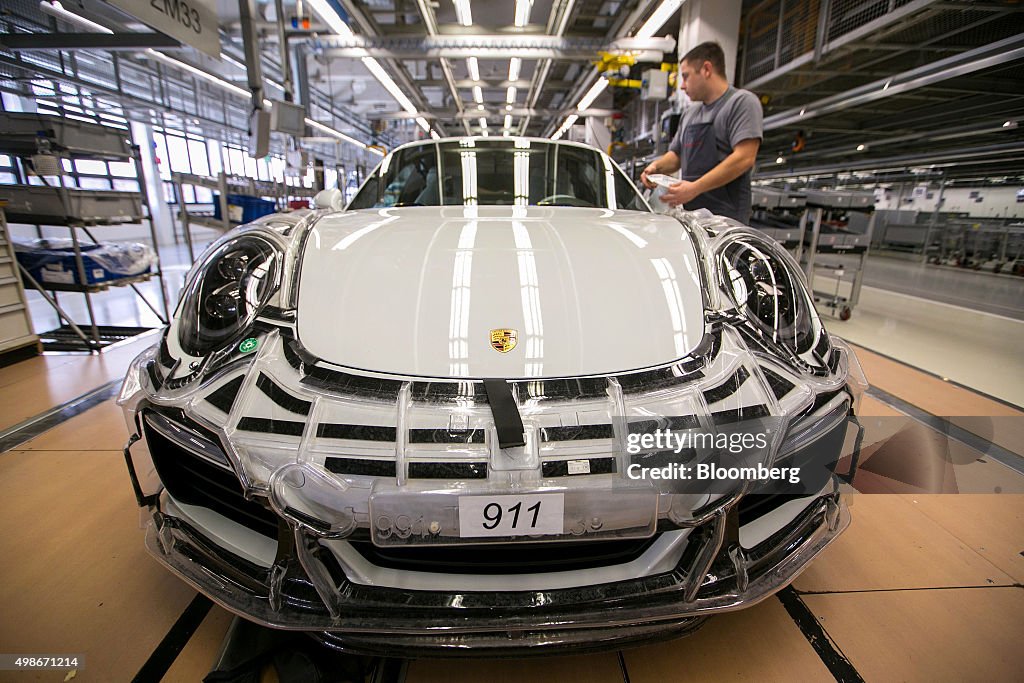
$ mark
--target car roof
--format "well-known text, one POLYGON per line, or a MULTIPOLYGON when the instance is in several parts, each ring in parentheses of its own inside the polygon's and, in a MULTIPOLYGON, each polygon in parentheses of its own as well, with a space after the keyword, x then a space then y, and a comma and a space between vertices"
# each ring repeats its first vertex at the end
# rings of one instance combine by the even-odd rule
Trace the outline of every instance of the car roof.
POLYGON ((502 142, 526 141, 549 144, 567 145, 604 153, 599 149, 589 144, 566 140, 555 140, 543 137, 509 136, 459 136, 457 137, 446 137, 437 139, 429 138, 405 143, 394 148, 388 153, 393 153, 399 150, 422 145, 458 142, 469 140, 475 141, 502 142))

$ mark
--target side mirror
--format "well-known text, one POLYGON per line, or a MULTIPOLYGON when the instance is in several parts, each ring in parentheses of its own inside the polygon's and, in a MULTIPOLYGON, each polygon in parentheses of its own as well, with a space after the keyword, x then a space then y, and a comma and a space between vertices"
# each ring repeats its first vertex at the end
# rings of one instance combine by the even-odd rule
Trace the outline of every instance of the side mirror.
POLYGON ((343 204, 343 195, 340 189, 334 188, 320 191, 314 196, 314 206, 319 209, 330 209, 339 210, 343 204))

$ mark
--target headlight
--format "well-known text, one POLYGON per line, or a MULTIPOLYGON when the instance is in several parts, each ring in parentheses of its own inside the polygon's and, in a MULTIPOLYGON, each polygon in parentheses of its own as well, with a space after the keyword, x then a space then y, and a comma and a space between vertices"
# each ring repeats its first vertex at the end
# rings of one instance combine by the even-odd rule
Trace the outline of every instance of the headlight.
POLYGON ((198 268, 180 304, 178 339, 182 349, 191 356, 201 356, 226 346, 247 329, 278 287, 280 275, 281 251, 269 239, 253 234, 243 234, 227 241, 208 254, 198 268))
POLYGON ((820 326, 805 284, 797 273, 798 269, 795 263, 781 248, 766 238, 745 233, 727 240, 718 250, 716 255, 719 284, 731 304, 744 316, 760 335, 782 345, 799 356, 813 348, 820 330, 820 326))

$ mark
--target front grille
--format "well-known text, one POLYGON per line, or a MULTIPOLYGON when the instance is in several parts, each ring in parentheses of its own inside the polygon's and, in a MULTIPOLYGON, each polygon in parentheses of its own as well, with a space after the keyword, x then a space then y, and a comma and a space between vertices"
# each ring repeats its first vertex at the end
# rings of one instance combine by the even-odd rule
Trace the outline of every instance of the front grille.
POLYGON ((627 563, 640 557, 658 538, 658 534, 650 538, 609 541, 592 541, 506 544, 418 548, 378 547, 368 540, 349 540, 350 544, 366 559, 376 566, 401 570, 458 574, 524 574, 579 570, 627 563))
MULTIPOLYGON (((272 538, 277 538, 278 518, 274 513, 258 503, 245 499, 241 485, 234 472, 194 453, 176 441, 169 438, 152 426, 150 412, 146 412, 142 421, 153 462, 160 479, 169 494, 178 502, 207 508, 259 533, 272 538)), ((162 418, 169 420, 184 428, 203 434, 217 442, 216 437, 181 414, 172 415, 160 414, 162 418)))

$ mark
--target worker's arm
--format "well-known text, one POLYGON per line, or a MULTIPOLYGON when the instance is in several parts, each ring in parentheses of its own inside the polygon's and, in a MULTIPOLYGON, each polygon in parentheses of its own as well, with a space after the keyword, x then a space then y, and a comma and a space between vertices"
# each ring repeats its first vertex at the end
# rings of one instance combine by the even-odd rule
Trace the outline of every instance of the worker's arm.
POLYGON ((653 182, 649 180, 648 176, 659 173, 664 174, 672 174, 679 170, 681 164, 679 156, 674 151, 669 151, 649 164, 642 173, 640 179, 644 186, 651 189, 657 187, 653 182))
POLYGON ((723 186, 740 176, 753 167, 760 144, 760 139, 752 138, 738 142, 730 154, 711 170, 695 181, 681 181, 669 187, 661 199, 672 207, 689 202, 701 194, 723 186))

